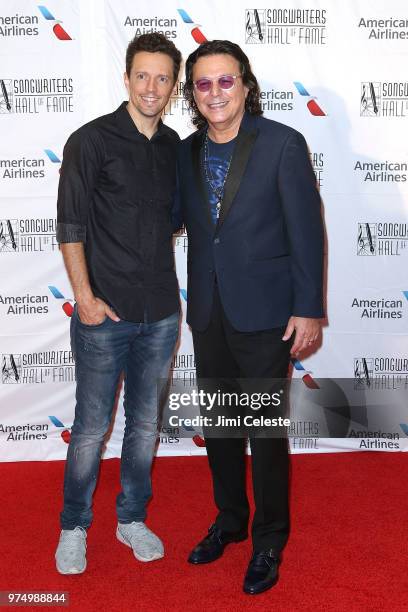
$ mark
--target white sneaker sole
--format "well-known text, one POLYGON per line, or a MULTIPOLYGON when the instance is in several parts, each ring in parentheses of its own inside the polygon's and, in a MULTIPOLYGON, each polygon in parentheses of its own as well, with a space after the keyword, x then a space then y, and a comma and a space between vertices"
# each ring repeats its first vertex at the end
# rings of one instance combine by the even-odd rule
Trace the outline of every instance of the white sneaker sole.
POLYGON ((81 569, 75 568, 71 568, 67 571, 63 571, 56 563, 56 568, 59 573, 63 575, 70 575, 81 574, 85 571, 87 566, 87 562, 85 560, 85 564, 83 568, 81 569))
MULTIPOLYGON (((154 553, 154 555, 148 558, 144 557, 139 554, 134 550, 133 551, 134 556, 140 561, 143 562, 148 562, 160 559, 164 557, 164 553, 158 552, 154 553)), ((119 541, 129 547, 132 548, 131 544, 125 539, 121 533, 120 532, 118 527, 116 531, 116 536, 119 541)))

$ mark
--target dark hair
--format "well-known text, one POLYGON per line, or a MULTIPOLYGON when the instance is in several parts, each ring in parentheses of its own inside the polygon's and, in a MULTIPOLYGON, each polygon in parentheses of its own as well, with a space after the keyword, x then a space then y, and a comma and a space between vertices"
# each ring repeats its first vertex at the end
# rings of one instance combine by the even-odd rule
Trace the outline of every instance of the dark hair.
POLYGON ((227 40, 215 40, 202 43, 194 52, 190 54, 186 62, 186 79, 184 87, 184 96, 192 113, 192 122, 199 130, 206 125, 207 121, 199 111, 194 99, 193 92, 194 87, 193 82, 193 68, 198 59, 205 56, 221 54, 229 55, 235 58, 239 63, 243 83, 249 90, 245 103, 245 110, 252 115, 262 115, 263 112, 260 101, 260 88, 256 78, 252 71, 248 57, 238 45, 227 40))
POLYGON ((163 53, 169 56, 173 61, 173 76, 174 84, 177 80, 182 59, 181 53, 176 47, 173 42, 169 40, 162 34, 155 32, 133 37, 127 48, 126 55, 126 72, 129 78, 130 75, 133 59, 136 54, 143 51, 153 53, 163 53))

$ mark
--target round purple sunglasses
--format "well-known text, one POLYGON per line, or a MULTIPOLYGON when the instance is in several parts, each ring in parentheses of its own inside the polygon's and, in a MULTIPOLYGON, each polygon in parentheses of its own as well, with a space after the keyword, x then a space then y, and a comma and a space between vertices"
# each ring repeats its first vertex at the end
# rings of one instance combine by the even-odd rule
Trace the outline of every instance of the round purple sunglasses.
POLYGON ((219 87, 223 90, 229 90, 233 88, 235 84, 236 79, 241 77, 243 75, 223 75, 214 79, 206 78, 206 77, 199 79, 193 83, 195 88, 200 92, 210 92, 213 82, 217 82, 219 87))

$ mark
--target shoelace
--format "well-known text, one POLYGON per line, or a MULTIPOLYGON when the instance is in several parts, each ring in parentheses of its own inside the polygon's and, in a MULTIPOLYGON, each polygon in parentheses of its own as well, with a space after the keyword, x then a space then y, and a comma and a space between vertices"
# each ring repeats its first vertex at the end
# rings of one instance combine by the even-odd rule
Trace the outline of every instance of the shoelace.
POLYGON ((221 532, 214 523, 209 529, 207 538, 208 537, 209 537, 213 539, 218 539, 220 543, 222 543, 221 536, 221 532))
POLYGON ((152 544, 156 544, 156 536, 142 523, 135 523, 130 524, 132 525, 132 529, 130 533, 124 533, 125 537, 127 537, 132 545, 135 538, 139 547, 143 547, 143 545, 148 546, 152 544), (145 539, 145 542, 138 540, 142 535, 145 539))
POLYGON ((267 552, 256 553, 253 555, 252 562, 255 566, 260 565, 264 562, 266 562, 269 567, 271 568, 273 564, 278 564, 280 559, 270 554, 270 552, 266 551, 267 552))
POLYGON ((85 531, 81 528, 75 528, 74 530, 70 530, 63 534, 63 538, 62 542, 64 549, 71 550, 76 548, 78 541, 82 540, 86 546, 84 537, 85 531))
POLYGON ((135 525, 136 526, 132 526, 132 530, 127 533, 125 532, 130 541, 141 536, 142 535, 149 535, 147 531, 147 530, 135 525))

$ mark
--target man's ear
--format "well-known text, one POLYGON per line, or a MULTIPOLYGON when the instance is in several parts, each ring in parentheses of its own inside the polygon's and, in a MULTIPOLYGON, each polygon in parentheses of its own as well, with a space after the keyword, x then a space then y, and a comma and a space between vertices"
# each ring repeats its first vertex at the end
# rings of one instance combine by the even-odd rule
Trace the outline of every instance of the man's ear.
POLYGON ((124 83, 127 90, 129 93, 129 78, 126 71, 125 72, 123 77, 124 79, 124 83))

